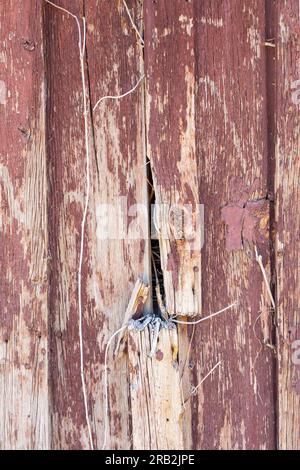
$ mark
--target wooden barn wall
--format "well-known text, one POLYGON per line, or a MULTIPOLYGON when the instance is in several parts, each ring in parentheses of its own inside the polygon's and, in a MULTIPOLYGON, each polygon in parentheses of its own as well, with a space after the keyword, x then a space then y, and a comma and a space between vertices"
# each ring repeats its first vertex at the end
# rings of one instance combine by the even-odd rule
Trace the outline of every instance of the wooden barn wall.
MULTIPOLYGON (((88 412, 94 448, 102 448, 107 430, 106 449, 300 449, 300 399, 299 243, 300 207, 299 200, 300 19, 299 0, 126 0, 127 7, 144 40, 144 45, 133 27, 123 0, 56 0, 56 4, 80 18, 86 18, 85 75, 90 166, 89 205, 85 229, 82 277, 83 353, 88 412), (131 332, 114 358, 114 342, 108 355, 108 415, 105 410, 105 349, 111 335, 120 327, 136 281, 151 282, 150 206, 154 191, 157 207, 155 216, 166 309, 188 323, 236 302, 234 307, 198 325, 178 325, 176 330, 162 330, 154 357, 149 357, 149 332, 131 332), (178 240, 176 204, 190 204, 196 213, 204 206, 204 239, 198 226, 192 243, 184 231, 178 240), (132 88, 145 73, 145 77, 135 91, 120 100, 105 99, 93 110, 100 97, 123 94, 132 88), (192 390, 218 362, 218 366, 193 395, 192 390), (266 279, 276 302, 273 306, 266 279), (263 272, 256 256, 261 256, 263 272), (143 235, 135 236, 142 226, 143 235)), ((82 221, 86 192, 86 152, 82 80, 76 19, 42 0, 7 0, 0 5, 0 449, 87 449, 91 447, 84 405, 80 359, 78 279, 82 221)), ((152 293, 145 308, 151 309, 152 293)))
POLYGON ((45 72, 44 68, 42 4, 38 2, 10 0, 0 6, 0 45, 1 94, 0 107, 0 189, 1 193, 0 234, 0 263, 1 267, 0 296, 1 317, 0 362, 1 377, 0 382, 0 447, 5 449, 24 448, 48 448, 50 444, 49 415, 50 406, 48 381, 49 359, 48 326, 49 311, 48 306, 49 280, 47 275, 48 243, 46 157, 45 148, 45 72))

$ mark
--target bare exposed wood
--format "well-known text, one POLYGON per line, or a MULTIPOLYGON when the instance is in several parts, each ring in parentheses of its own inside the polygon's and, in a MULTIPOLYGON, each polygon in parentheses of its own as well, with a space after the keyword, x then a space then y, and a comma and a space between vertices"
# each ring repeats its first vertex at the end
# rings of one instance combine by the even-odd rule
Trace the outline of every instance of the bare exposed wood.
POLYGON ((182 402, 180 390, 180 376, 178 364, 178 338, 176 329, 165 329, 160 332, 158 347, 155 356, 150 359, 149 354, 150 346, 149 329, 142 332, 131 332, 128 341, 128 350, 130 389, 130 396, 132 411, 132 437, 134 449, 184 449, 182 426, 182 402))
MULTIPOLYGON (((201 229, 196 221, 200 213, 199 189, 197 175, 197 163, 195 149, 195 85, 194 26, 193 2, 167 1, 155 2, 144 0, 145 39, 145 65, 147 89, 146 100, 147 130, 147 152, 150 159, 154 182, 156 201, 155 221, 157 226, 160 246, 161 265, 163 274, 166 310, 171 314, 192 316, 201 314, 201 229), (186 216, 189 209, 192 215, 190 219, 186 216)), ((186 326, 179 326, 179 345, 180 391, 182 399, 190 392, 191 383, 188 353, 190 349, 188 332, 186 326)), ((185 449, 191 447, 190 402, 185 410, 182 428, 185 449)))
MULTIPOLYGON (((126 309, 137 277, 149 283, 149 249, 147 236, 148 202, 146 177, 144 135, 143 94, 141 86, 132 94, 119 101, 105 101, 97 109, 93 117, 96 158, 96 168, 93 179, 94 192, 92 213, 96 214, 94 225, 97 235, 91 231, 89 235, 89 249, 93 254, 93 261, 90 265, 93 282, 97 294, 94 298, 97 314, 101 320, 101 328, 97 328, 98 344, 102 353, 110 335, 122 325, 126 309), (102 216, 99 210, 105 204, 109 204, 108 219, 102 216), (146 233, 136 233, 135 228, 136 223, 145 229, 146 233), (117 218, 121 212, 123 218, 122 222, 117 218), (107 229, 109 237, 102 236, 107 229), (102 223, 108 220, 108 227, 102 223)), ((93 104, 101 97, 108 94, 117 95, 129 91, 143 74, 142 49, 130 22, 122 1, 108 2, 101 0, 96 5, 92 2, 87 3, 86 15, 89 31, 87 47, 91 99, 93 104)), ((131 447, 131 425, 128 395, 127 354, 114 361, 112 353, 109 362, 109 433, 107 447, 127 449, 131 447)), ((96 382, 99 422, 103 414, 103 385, 100 365, 96 382)), ((141 9, 137 2, 126 2, 133 18, 138 27, 140 25, 141 9)), ((102 444, 103 431, 100 421, 97 425, 98 442, 102 444)), ((98 364, 103 362, 101 354, 98 358, 98 364)))
POLYGON ((300 277, 298 263, 300 244, 299 230, 300 224, 300 205, 299 188, 300 166, 299 160, 300 126, 299 122, 300 114, 299 86, 300 70, 300 30, 299 21, 300 17, 299 2, 294 0, 290 1, 280 0, 276 5, 276 146, 275 154, 276 168, 275 174, 276 228, 276 262, 277 284, 277 319, 278 365, 278 445, 280 449, 300 449, 300 368, 299 364, 300 336, 300 323, 299 314, 300 302, 299 287, 300 277))
MULTIPOLYGON (((136 283, 133 290, 129 303, 125 312, 123 321, 122 328, 128 325, 129 320, 133 318, 137 313, 141 314, 138 316, 141 316, 145 310, 146 305, 145 305, 147 301, 149 296, 150 286, 145 284, 139 279, 136 283)), ((120 345, 124 337, 124 329, 118 336, 117 344, 115 350, 115 357, 120 353, 120 345)))
POLYGON ((48 291, 47 268, 47 233, 45 131, 44 119, 45 105, 45 81, 43 55, 42 13, 40 0, 11 0, 0 6, 0 72, 1 82, 0 117, 1 122, 0 131, 0 263, 1 267, 0 284, 1 299, 0 316, 0 447, 4 449, 45 449, 49 447, 48 345, 47 340, 48 331, 47 296, 48 291))

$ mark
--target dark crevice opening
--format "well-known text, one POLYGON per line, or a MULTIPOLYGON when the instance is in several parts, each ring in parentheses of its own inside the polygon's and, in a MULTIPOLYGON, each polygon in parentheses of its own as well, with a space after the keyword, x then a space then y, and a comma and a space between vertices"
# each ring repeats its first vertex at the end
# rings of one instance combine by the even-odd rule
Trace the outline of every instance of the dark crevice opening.
MULTIPOLYGON (((144 98, 143 101, 144 125, 145 146, 146 162, 146 166, 147 170, 146 174, 147 180, 148 204, 148 222, 150 242, 149 244, 150 266, 151 299, 152 307, 152 311, 154 315, 162 316, 160 310, 156 291, 157 283, 159 284, 162 301, 165 303, 165 294, 163 272, 161 262, 161 255, 159 239, 155 229, 155 224, 153 219, 155 212, 156 197, 151 164, 148 154, 147 141, 148 130, 147 125, 146 107, 147 97, 146 87, 147 73, 146 67, 147 59, 147 44, 146 40, 142 49, 145 79, 143 85, 144 98)), ((145 40, 145 14, 143 10, 142 19, 142 31, 140 31, 143 38, 145 40)))
POLYGON ((149 216, 150 238, 151 273, 151 287, 152 305, 153 313, 158 316, 161 316, 161 312, 159 306, 156 289, 158 283, 160 289, 161 297, 164 303, 165 299, 164 281, 163 272, 161 262, 161 257, 160 246, 158 236, 156 232, 154 220, 155 214, 155 208, 156 198, 151 167, 150 161, 147 156, 147 174, 148 192, 149 216))
MULTIPOLYGON (((265 41, 275 46, 275 47, 266 46, 266 101, 267 123, 267 150, 268 154, 267 167, 268 182, 267 180, 269 207, 269 240, 270 258, 271 290, 276 305, 276 260, 275 241, 276 233, 275 196, 275 171, 276 167, 275 156, 276 126, 276 41, 277 36, 276 25, 277 9, 275 0, 265 0, 265 41)), ((273 383, 274 405, 274 437, 275 447, 278 448, 278 381, 277 377, 278 373, 278 366, 276 356, 274 356, 273 363, 273 383)), ((277 348, 277 341, 276 326, 277 322, 276 309, 272 316, 272 342, 277 348)))

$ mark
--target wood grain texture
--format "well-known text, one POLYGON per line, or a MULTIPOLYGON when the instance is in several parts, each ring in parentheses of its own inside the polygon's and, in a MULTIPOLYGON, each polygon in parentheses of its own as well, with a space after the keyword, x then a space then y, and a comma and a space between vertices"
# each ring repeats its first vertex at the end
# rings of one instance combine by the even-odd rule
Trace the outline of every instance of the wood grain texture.
MULTIPOLYGON (((117 101, 103 101, 93 114, 95 147, 97 171, 94 176, 94 190, 93 199, 97 237, 90 235, 91 242, 90 249, 93 254, 93 284, 96 290, 95 303, 102 322, 97 337, 103 363, 103 354, 105 346, 112 333, 122 325, 129 300, 138 277, 148 284, 150 264, 148 232, 148 195, 144 129, 144 101, 143 84, 135 92, 117 101), (101 208, 108 204, 109 208, 104 217, 101 208)), ((112 3, 102 0, 86 3, 86 15, 90 30, 87 46, 91 98, 93 106, 100 97, 107 95, 118 95, 128 91, 135 85, 143 73, 142 50, 124 7, 123 2, 119 1, 112 3)), ((115 361, 109 356, 109 437, 107 447, 127 449, 132 446, 129 395, 130 386, 127 365, 128 356, 126 350, 124 354, 115 361)), ((141 7, 139 2, 129 1, 127 5, 137 26, 141 26, 141 7)), ((103 403, 103 365, 99 370, 99 379, 97 383, 100 403, 103 403)), ((98 440, 102 440, 103 430, 98 426, 98 440)), ((103 417, 103 406, 99 412, 103 417)))
MULTIPOLYGON (((194 3, 178 0, 170 2, 166 0, 156 2, 144 0, 145 47, 146 97, 147 150, 150 161, 154 182, 156 210, 155 217, 158 232, 166 307, 169 313, 189 317, 201 314, 201 228, 198 223, 198 219, 201 215, 195 146, 195 96, 196 90, 194 44, 194 3)), ((179 325, 178 330, 178 340, 179 344, 178 359, 180 374, 180 392, 183 400, 190 394, 191 382, 188 356, 190 339, 186 326, 179 325)), ((182 416, 182 437, 185 448, 191 448, 191 417, 190 402, 188 402, 182 416)))
POLYGON ((265 19, 264 2, 248 1, 231 2, 195 1, 194 15, 196 22, 195 57, 197 57, 196 144, 200 197, 205 213, 205 242, 202 251, 202 279, 203 309, 206 315, 238 300, 238 307, 197 327, 197 334, 192 349, 192 359, 195 385, 221 359, 222 365, 202 386, 192 404, 193 448, 216 449, 265 449, 275 447, 274 364, 273 352, 265 343, 272 344, 272 315, 270 311, 270 303, 259 267, 254 257, 254 243, 263 257, 263 262, 268 273, 269 260, 268 237, 267 164, 268 160, 266 111, 265 38, 265 19))
MULTIPOLYGON (((149 261, 147 239, 133 237, 137 203, 144 206, 140 217, 146 217, 142 226, 147 225, 147 189, 143 132, 143 94, 141 88, 121 101, 103 101, 90 120, 91 162, 91 193, 85 240, 82 296, 84 312, 83 334, 86 377, 89 399, 89 411, 91 418, 95 448, 101 448, 103 441, 104 403, 103 364, 105 347, 112 333, 121 326, 132 290, 138 277, 148 280, 149 261)), ((77 278, 81 219, 86 180, 82 96, 75 21, 56 11, 49 10, 48 74, 49 80, 49 164, 51 187, 51 219, 52 282, 51 304, 52 332, 53 444, 55 448, 84 448, 88 447, 79 368, 77 278)), ((87 28, 86 75, 92 107, 102 96, 119 94, 132 88, 142 74, 141 51, 121 2, 92 1, 85 3, 85 11, 82 2, 65 1, 60 3, 77 15, 86 15, 87 28)), ((109 357, 109 430, 108 448, 129 448, 131 444, 128 399, 127 361, 125 354, 115 362, 109 357)), ((139 11, 129 3, 133 16, 139 11)))
POLYGON ((0 6, 0 72, 1 88, 0 111, 0 263, 1 267, 0 284, 0 448, 5 449, 45 449, 49 447, 49 440, 48 345, 47 341, 48 329, 47 229, 45 131, 44 117, 45 107, 45 85, 41 2, 32 0, 6 2, 0 6))
POLYGON ((300 166, 299 159, 300 130, 299 121, 300 114, 299 83, 295 83, 300 77, 300 29, 299 22, 300 14, 298 1, 279 1, 276 5, 276 144, 275 152, 276 168, 275 176, 276 214, 276 257, 277 289, 277 314, 278 370, 278 445, 280 449, 300 449, 300 369, 299 352, 300 348, 299 291, 299 276, 298 255, 300 246, 299 227, 300 202, 299 187, 300 166))
MULTIPOLYGON (((80 229, 85 188, 85 156, 82 90, 78 46, 78 34, 75 19, 49 5, 45 5, 45 47, 47 63, 47 156, 49 187, 48 207, 49 227, 49 248, 51 257, 49 266, 50 280, 50 295, 49 299, 50 317, 50 369, 52 437, 51 446, 55 449, 60 449, 88 447, 88 439, 84 411, 80 375, 77 290, 78 286, 77 277, 79 259, 80 229)), ((92 312, 87 316, 87 309, 91 307, 87 302, 86 288, 85 283, 83 289, 84 321, 83 325, 86 350, 84 357, 87 371, 86 380, 94 378, 91 363, 97 349, 88 319, 92 316, 92 312)), ((80 17, 83 13, 82 1, 65 1, 57 3, 80 17)), ((89 412, 93 416, 90 398, 91 391, 88 387, 89 412)), ((84 268, 84 283, 88 268, 84 268)))
MULTIPOLYGON (((86 19, 85 75, 88 112, 91 187, 85 232, 82 285, 84 367, 94 448, 103 446, 105 423, 104 357, 109 338, 133 313, 137 316, 156 308, 151 271, 151 249, 160 258, 166 309, 184 320, 206 315, 237 301, 237 307, 201 324, 160 330, 156 353, 150 358, 151 331, 123 331, 122 340, 112 342, 108 357, 108 424, 107 449, 300 449, 300 404, 299 239, 299 216, 300 11, 299 0, 127 0, 129 11, 145 42, 143 47, 121 0, 55 0, 56 4, 71 11, 79 20, 86 19), (93 107, 101 97, 128 92, 145 73, 145 79, 135 91, 121 100, 104 100, 93 112, 93 107), (260 266, 255 259, 256 246, 277 304, 274 313, 260 266), (151 224, 157 226, 160 252, 149 239, 151 224), (222 365, 192 394, 193 389, 219 360, 222 365), (151 220, 149 204, 155 197, 156 210, 151 220)), ((84 136, 83 96, 76 19, 41 0, 5 0, 0 7, 0 449, 86 449, 90 448, 80 373, 78 274, 82 219, 86 190, 86 152, 84 136)))
POLYGON ((146 111, 147 117, 147 151, 153 174, 156 199, 156 219, 159 232, 159 240, 167 310, 171 313, 193 316, 199 314, 201 302, 200 255, 200 230, 197 226, 196 220, 192 220, 189 233, 187 215, 182 211, 190 209, 193 218, 198 214, 199 194, 195 148, 195 72, 193 3, 179 0, 154 2, 150 0, 145 0, 144 5, 145 33, 145 68, 147 79, 146 111))
POLYGON ((131 332, 128 341, 128 355, 130 378, 130 397, 132 413, 132 432, 133 449, 144 449, 161 450, 184 449, 184 440, 182 422, 182 415, 183 411, 180 380, 180 372, 178 364, 178 335, 176 329, 163 329, 160 333, 158 346, 154 357, 148 357, 151 347, 149 329, 142 332, 131 332))

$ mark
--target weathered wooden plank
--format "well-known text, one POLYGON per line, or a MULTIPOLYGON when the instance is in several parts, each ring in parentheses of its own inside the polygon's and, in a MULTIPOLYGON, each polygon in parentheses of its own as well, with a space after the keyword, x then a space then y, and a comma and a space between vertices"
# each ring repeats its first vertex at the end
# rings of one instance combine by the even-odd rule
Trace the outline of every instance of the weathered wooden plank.
POLYGON ((268 156, 266 106, 265 41, 265 2, 248 1, 230 2, 225 1, 215 2, 206 0, 193 3, 196 22, 195 56, 197 60, 196 135, 200 196, 205 215, 205 241, 202 253, 202 286, 204 311, 210 313, 235 301, 239 302, 237 308, 199 326, 198 340, 193 342, 191 367, 193 367, 195 386, 219 359, 222 365, 200 388, 197 397, 192 398, 193 448, 226 449, 262 449, 275 447, 274 358, 271 346, 272 340, 272 314, 270 310, 270 302, 260 269, 255 260, 254 243, 263 257, 263 262, 269 276, 268 223, 268 183, 267 172, 268 156))
MULTIPOLYGON (((144 0, 146 90, 147 144, 147 153, 150 160, 154 183, 156 208, 155 217, 158 233, 165 297, 166 308, 170 314, 193 316, 201 313, 201 228, 196 222, 200 216, 199 199, 199 189, 197 175, 197 163, 195 149, 195 73, 194 40, 194 2, 184 2, 179 0, 155 2, 144 0)), ((181 379, 180 384, 182 403, 190 392, 190 370, 188 366, 189 337, 186 326, 178 326, 178 340, 179 344, 178 359, 181 379)), ((178 446, 184 441, 184 448, 191 448, 191 426, 190 401, 185 408, 181 404, 182 422, 181 431, 183 436, 177 435, 178 446)))
POLYGON ((1 267, 0 286, 0 447, 4 449, 45 449, 49 447, 50 434, 49 429, 48 357, 47 272, 47 227, 45 133, 44 116, 45 88, 41 2, 33 0, 10 0, 0 4, 0 163, 0 263, 1 267))
POLYGON ((299 86, 300 72, 300 17, 299 2, 295 0, 289 1, 281 0, 275 4, 276 34, 276 138, 275 159, 276 163, 275 182, 276 222, 276 257, 277 291, 277 319, 278 365, 278 444, 280 449, 300 449, 300 363, 299 359, 300 341, 300 323, 299 310, 300 306, 299 285, 300 278, 298 263, 300 244, 299 230, 300 222, 300 205, 299 188, 300 166, 299 160, 300 128, 299 121, 300 113, 299 86))
MULTIPOLYGON (((144 282, 149 282, 149 273, 150 265, 148 231, 148 193, 144 129, 144 96, 142 84, 135 92, 117 101, 103 101, 95 111, 93 116, 97 171, 94 178, 94 208, 96 216, 95 223, 98 237, 90 236, 92 250, 94 254, 94 284, 97 290, 96 305, 102 321, 102 328, 98 332, 98 342, 102 355, 110 335, 122 325, 127 305, 137 279, 141 278, 144 282)), ((88 2, 86 14, 89 27, 89 32, 87 44, 91 97, 93 106, 104 95, 119 95, 132 89, 143 74, 143 53, 140 41, 133 29, 122 0, 112 3, 103 1, 88 2)), ((109 358, 109 434, 107 442, 107 448, 129 449, 132 445, 132 430, 129 391, 130 390, 127 349, 114 362, 110 353, 109 358)), ((140 3, 132 0, 126 3, 136 27, 141 28, 142 12, 140 3)), ((100 367, 97 388, 101 405, 100 412, 103 417, 103 369, 100 367)), ((103 440, 103 429, 99 425, 98 432, 99 443, 103 440)))
POLYGON ((201 302, 200 281, 200 239, 195 220, 190 225, 188 215, 190 210, 194 219, 197 213, 199 194, 195 148, 195 102, 194 14, 192 2, 185 2, 178 0, 171 2, 165 0, 158 2, 144 1, 145 41, 145 68, 147 76, 147 99, 146 103, 147 121, 147 152, 150 159, 154 182, 156 201, 156 224, 159 231, 159 236, 166 301, 168 312, 183 315, 195 315, 199 313, 201 302))
MULTIPOLYGON (((300 348, 297 253, 300 209, 298 200, 299 94, 300 14, 298 1, 167 1, 126 1, 133 20, 141 30, 143 13, 145 33, 146 96, 142 86, 120 101, 102 101, 93 113, 92 108, 101 96, 124 93, 134 86, 143 73, 143 53, 138 35, 134 31, 123 1, 57 0, 58 4, 88 22, 85 65, 86 90, 91 106, 89 124, 91 190, 85 236, 82 287, 84 363, 88 397, 88 409, 95 449, 103 446, 105 421, 104 351, 111 334, 122 325, 128 302, 138 279, 149 282, 150 260, 146 154, 151 159, 165 296, 168 313, 191 316, 211 312, 238 300, 238 308, 201 325, 161 331, 155 356, 147 357, 150 349, 149 329, 127 333, 115 360, 112 347, 108 356, 109 398, 107 447, 120 449, 225 448, 274 448, 277 440, 281 449, 299 449, 299 352, 300 348), (277 273, 278 435, 275 422, 276 398, 273 314, 267 289, 255 257, 255 245, 262 256, 267 276, 277 273), (205 205, 205 245, 200 259, 201 227, 196 225, 200 202, 205 205), (190 397, 191 390, 219 359, 222 366, 199 388, 197 397, 190 397), (275 215, 270 227, 276 242, 275 255, 269 253, 269 214, 275 215), (193 226, 188 228, 181 211, 184 204, 187 216, 192 208, 193 226), (266 57, 264 40, 268 40, 269 53, 266 57), (275 188, 275 210, 270 206, 275 188), (272 116, 276 102, 276 119, 272 116)), ((90 447, 80 375, 78 276, 81 225, 86 187, 86 152, 84 138, 83 97, 78 48, 78 32, 74 18, 42 2, 10 0, 0 8, 0 110, 1 116, 0 139, 0 261, 2 269, 0 279, 0 447, 8 449, 77 449, 90 447), (45 84, 43 35, 45 40, 48 93, 45 122, 45 84), (47 159, 45 149, 45 125, 47 129, 47 159), (50 355, 47 347, 50 325, 50 355), (44 8, 44 36, 41 26, 44 8), (51 372, 48 389, 48 368, 51 372)))
POLYGON ((149 330, 147 329, 142 332, 130 332, 128 342, 130 389, 130 396, 132 409, 133 449, 162 449, 184 449, 184 444, 182 428, 182 400, 180 382, 180 371, 178 365, 178 335, 176 329, 163 329, 160 333, 155 357, 149 357, 149 352, 151 348, 149 330))
MULTIPOLYGON (((147 189, 145 159, 142 87, 121 101, 104 101, 97 108, 90 123, 91 161, 91 191, 86 230, 82 281, 83 327, 85 374, 88 393, 88 404, 95 448, 101 448, 104 440, 105 398, 103 367, 105 347, 112 333, 121 326, 132 290, 138 277, 148 280, 149 260, 147 240, 135 234, 134 227, 140 219, 147 230, 147 189), (135 215, 137 203, 143 205, 139 218, 135 215)), ((79 260, 80 230, 86 182, 82 95, 77 42, 76 22, 66 15, 48 7, 48 61, 49 99, 48 103, 49 147, 49 165, 52 206, 50 220, 52 262, 51 291, 52 340, 53 444, 54 448, 89 448, 80 377, 80 355, 78 337, 77 269, 79 260)), ((85 13, 87 25, 86 77, 92 107, 102 96, 119 94, 133 87, 142 74, 141 51, 122 2, 77 2, 65 1, 59 3, 80 17, 85 13)), ((125 449, 131 446, 131 431, 128 395, 127 358, 125 354, 115 362, 109 354, 109 423, 107 447, 125 449)), ((140 15, 136 2, 127 2, 134 19, 140 15)))
MULTIPOLYGON (((50 382, 51 390, 52 448, 59 449, 89 447, 80 377, 78 325, 77 279, 80 239, 80 223, 82 216, 82 208, 85 191, 85 160, 82 91, 78 46, 78 33, 75 20, 67 14, 45 4, 45 28, 47 71, 47 142, 49 190, 49 209, 50 291, 49 305, 50 311, 50 334, 51 346, 50 365, 51 373, 50 382)), ((84 337, 89 339, 89 346, 85 351, 86 367, 90 374, 91 357, 95 354, 94 335, 90 337, 90 327, 87 332, 87 315, 85 310, 84 337)), ((74 15, 83 16, 82 1, 63 1, 56 4, 71 10, 74 15)), ((85 309, 89 308, 86 293, 83 300, 85 309)), ((89 400, 90 412, 92 416, 91 404, 89 400)))

